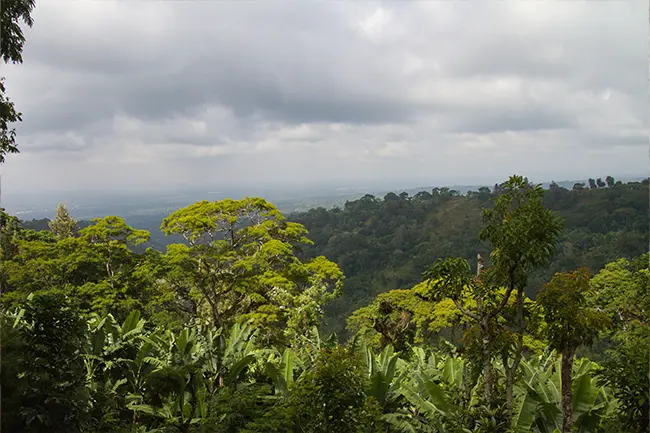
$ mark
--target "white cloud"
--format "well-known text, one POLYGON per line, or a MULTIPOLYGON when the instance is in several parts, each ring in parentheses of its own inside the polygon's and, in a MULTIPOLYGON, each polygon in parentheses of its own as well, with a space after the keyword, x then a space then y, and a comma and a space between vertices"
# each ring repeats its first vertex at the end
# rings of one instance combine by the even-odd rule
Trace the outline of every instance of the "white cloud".
POLYGON ((647 82, 647 57, 638 42, 647 36, 647 20, 639 12, 642 2, 352 2, 287 3, 239 2, 48 2, 36 5, 34 29, 28 30, 24 65, 3 67, 9 94, 24 114, 24 122, 17 126, 22 154, 9 156, 4 172, 5 191, 51 188, 93 188, 108 184, 118 187, 166 187, 172 183, 274 182, 333 181, 340 179, 426 179, 432 183, 500 179, 514 172, 546 179, 642 172, 647 167, 647 82))

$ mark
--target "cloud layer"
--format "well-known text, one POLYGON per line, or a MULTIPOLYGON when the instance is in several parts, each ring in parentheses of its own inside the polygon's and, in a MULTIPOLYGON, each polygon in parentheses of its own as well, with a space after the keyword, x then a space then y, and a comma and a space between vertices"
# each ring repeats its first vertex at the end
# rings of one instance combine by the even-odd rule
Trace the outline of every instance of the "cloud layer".
POLYGON ((10 95, 25 116, 18 129, 22 154, 9 157, 3 171, 7 190, 171 187, 176 184, 199 185, 366 182, 381 179, 407 179, 429 183, 493 182, 516 172, 541 180, 646 172, 648 163, 647 88, 647 5, 641 2, 307 2, 105 2, 42 2, 36 6, 34 28, 28 31, 23 66, 2 66, 10 95))

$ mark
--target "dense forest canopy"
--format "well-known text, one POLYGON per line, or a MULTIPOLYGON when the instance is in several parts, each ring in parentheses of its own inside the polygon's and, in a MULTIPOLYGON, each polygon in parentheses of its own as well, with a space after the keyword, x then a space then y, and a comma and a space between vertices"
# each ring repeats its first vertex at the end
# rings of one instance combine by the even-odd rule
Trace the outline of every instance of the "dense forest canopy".
POLYGON ((647 431, 648 385, 644 375, 648 365, 650 278, 648 271, 648 181, 569 190, 552 185, 547 192, 516 175, 504 183, 462 196, 449 190, 364 198, 346 203, 344 209, 314 209, 287 219, 272 204, 260 198, 198 202, 168 215, 160 230, 181 240, 160 251, 146 246, 151 234, 114 215, 79 224, 61 204, 54 220, 26 223, 2 211, 0 228, 3 338, 3 427, 9 431, 134 431, 459 432, 647 431))
MULTIPOLYGON (((405 194, 387 194, 383 199, 369 195, 357 200, 347 202, 344 207, 331 209, 318 208, 289 217, 306 227, 315 244, 305 249, 305 256, 323 255, 339 264, 346 277, 343 296, 328 309, 331 329, 341 331, 345 325, 345 318, 353 311, 366 304, 379 293, 395 289, 407 289, 419 282, 424 268, 440 257, 457 256, 473 261, 479 252, 489 261, 489 245, 478 238, 477 234, 482 226, 481 207, 490 206, 491 200, 499 195, 499 185, 491 189, 487 188, 461 196, 454 191, 443 188, 420 192, 412 196, 405 194)), ((647 251, 649 235, 648 212, 649 204, 648 181, 614 184, 613 179, 610 186, 589 188, 579 184, 570 190, 552 184, 543 197, 543 205, 557 212, 564 220, 564 230, 558 241, 557 253, 547 266, 532 273, 525 293, 532 297, 557 272, 585 267, 596 273, 607 263, 622 257, 631 259, 647 251)))

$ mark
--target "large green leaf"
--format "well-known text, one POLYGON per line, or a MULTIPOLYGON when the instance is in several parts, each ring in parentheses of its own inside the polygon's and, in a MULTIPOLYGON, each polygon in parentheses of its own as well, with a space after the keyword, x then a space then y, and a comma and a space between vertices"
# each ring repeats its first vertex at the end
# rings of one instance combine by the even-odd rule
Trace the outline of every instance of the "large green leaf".
POLYGON ((228 374, 225 379, 225 383, 231 385, 236 383, 239 378, 246 367, 252 363, 256 358, 252 355, 248 355, 235 362, 230 368, 228 374))
POLYGON ((463 378, 464 364, 463 360, 459 358, 455 358, 450 356, 451 357, 447 357, 444 363, 442 371, 443 376, 443 380, 447 383, 454 386, 459 389, 463 387, 463 378))
POLYGON ((530 433, 537 413, 538 403, 532 394, 526 393, 517 400, 516 405, 513 410, 513 417, 512 421, 513 429, 513 433, 530 433))

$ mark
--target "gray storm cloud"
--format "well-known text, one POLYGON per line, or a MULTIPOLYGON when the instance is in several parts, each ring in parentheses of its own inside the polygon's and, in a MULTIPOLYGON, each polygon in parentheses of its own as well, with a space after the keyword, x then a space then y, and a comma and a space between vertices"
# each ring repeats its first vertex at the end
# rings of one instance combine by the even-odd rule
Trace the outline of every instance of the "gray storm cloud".
POLYGON ((315 2, 310 4, 249 2, 54 2, 37 3, 34 28, 28 31, 23 65, 3 68, 9 91, 25 118, 18 128, 21 155, 10 157, 3 170, 6 190, 29 190, 46 188, 90 188, 110 184, 115 188, 166 187, 175 182, 198 185, 251 182, 299 182, 360 181, 391 178, 433 182, 492 182, 517 171, 544 181, 610 174, 638 174, 647 170, 647 21, 643 2, 315 2))

